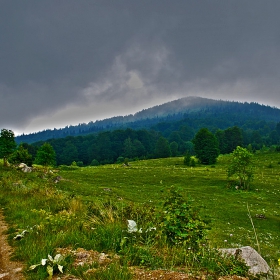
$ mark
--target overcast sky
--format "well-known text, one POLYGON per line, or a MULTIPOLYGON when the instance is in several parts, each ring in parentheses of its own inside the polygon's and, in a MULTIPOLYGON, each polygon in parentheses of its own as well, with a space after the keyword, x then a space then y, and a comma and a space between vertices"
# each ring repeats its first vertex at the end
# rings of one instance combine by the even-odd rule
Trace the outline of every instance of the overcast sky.
POLYGON ((280 108, 280 0, 273 0, 175 0, 39 0, 0 0, 0 128, 12 129, 17 134, 62 127, 119 115, 126 115, 159 104, 186 96, 198 96, 217 99, 255 102, 280 108))

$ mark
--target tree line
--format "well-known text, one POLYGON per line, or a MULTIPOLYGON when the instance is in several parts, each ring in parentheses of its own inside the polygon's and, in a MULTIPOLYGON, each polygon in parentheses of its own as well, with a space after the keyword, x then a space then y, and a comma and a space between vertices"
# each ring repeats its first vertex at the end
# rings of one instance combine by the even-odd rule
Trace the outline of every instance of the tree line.
MULTIPOLYGON (((163 158, 173 156, 196 155, 202 164, 210 164, 214 163, 218 155, 231 153, 238 146, 245 147, 249 147, 251 151, 261 149, 264 145, 268 146, 275 145, 278 149, 280 142, 280 122, 272 129, 267 131, 266 136, 261 136, 259 131, 244 130, 236 126, 229 127, 225 129, 216 129, 214 132, 207 128, 202 128, 196 132, 191 126, 183 125, 176 131, 169 131, 169 134, 164 134, 158 131, 141 129, 141 130, 126 129, 122 130, 106 131, 95 134, 74 137, 70 136, 58 139, 50 139, 45 142, 41 141, 32 144, 22 143, 17 146, 14 140, 14 133, 10 130, 2 129, 0 139, 0 157, 4 158, 4 164, 8 161, 12 163, 20 161, 30 165, 33 163, 42 163, 43 154, 52 153, 53 159, 48 161, 53 164, 60 165, 70 165, 74 162, 81 166, 95 165, 122 162, 126 159, 131 160, 140 159, 163 158), (248 136, 251 132, 251 142, 248 141, 248 136), (42 151, 43 146, 46 151, 42 151)), ((157 126, 166 131, 168 127, 167 123, 162 123, 157 126)))

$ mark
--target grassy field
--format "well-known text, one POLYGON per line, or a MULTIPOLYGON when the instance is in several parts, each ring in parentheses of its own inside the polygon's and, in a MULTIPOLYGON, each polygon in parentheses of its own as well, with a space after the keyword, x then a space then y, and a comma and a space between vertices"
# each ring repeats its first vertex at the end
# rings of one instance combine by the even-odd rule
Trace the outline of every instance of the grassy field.
POLYGON ((255 226, 263 256, 267 259, 279 257, 280 251, 280 154, 258 153, 254 158, 255 169, 254 174, 254 180, 250 191, 244 191, 226 187, 228 183, 226 172, 230 156, 220 156, 215 166, 199 166, 192 168, 183 166, 183 158, 174 158, 131 162, 129 167, 124 167, 120 165, 108 165, 97 167, 80 168, 71 172, 61 171, 61 175, 65 180, 59 184, 59 188, 67 192, 81 196, 84 200, 107 199, 131 201, 141 204, 149 203, 159 205, 165 188, 173 185, 181 188, 182 192, 186 197, 190 196, 194 204, 204 207, 200 210, 210 217, 212 229, 209 233, 209 240, 214 246, 223 247, 248 245, 257 248, 256 241, 252 225, 248 216, 248 206, 255 226), (260 219, 255 216, 261 214, 265 215, 265 219, 260 219))
MULTIPOLYGON (((201 214, 211 220, 210 227, 207 237, 210 246, 216 248, 248 246, 258 249, 258 241, 261 253, 270 265, 275 264, 280 257, 280 153, 259 152, 254 155, 254 179, 250 191, 236 190, 235 185, 228 186, 226 172, 230 159, 229 155, 219 156, 216 166, 205 166, 187 167, 183 165, 183 157, 131 162, 129 166, 125 166, 114 164, 95 167, 90 167, 56 170, 52 173, 35 172, 26 174, 14 169, 1 167, 1 176, 0 203, 10 227, 9 231, 11 244, 16 247, 15 258, 25 262, 29 265, 37 263, 48 254, 55 254, 57 248, 65 247, 92 249, 109 252, 119 252, 118 234, 122 235, 123 226, 117 227, 118 222, 112 223, 111 235, 107 240, 109 244, 103 244, 100 235, 107 232, 87 231, 93 225, 88 213, 89 205, 95 205, 96 201, 111 202, 124 207, 130 203, 136 205, 140 212, 150 207, 161 207, 164 195, 170 186, 178 187, 185 198, 191 200, 193 205, 201 208, 201 214), (18 242, 13 240, 13 236, 25 229, 30 229, 31 235, 18 242), (35 245, 28 246, 33 234, 35 226, 38 237, 35 245), (56 185, 53 179, 58 176, 62 178, 56 185), (250 219, 248 209, 250 213, 256 233, 257 239, 250 219), (116 231, 116 236, 112 233, 116 231)), ((43 279, 31 273, 27 272, 29 279, 43 279)), ((154 262, 150 267, 158 267, 154 262)))

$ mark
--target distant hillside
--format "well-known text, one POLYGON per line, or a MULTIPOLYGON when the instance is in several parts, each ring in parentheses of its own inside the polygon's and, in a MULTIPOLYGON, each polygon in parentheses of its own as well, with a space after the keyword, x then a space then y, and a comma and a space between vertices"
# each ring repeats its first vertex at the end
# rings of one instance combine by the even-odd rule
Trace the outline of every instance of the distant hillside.
POLYGON ((219 128, 223 129, 235 125, 242 127, 245 125, 250 127, 250 121, 255 126, 259 121, 272 122, 271 126, 280 121, 280 109, 254 103, 245 103, 217 100, 198 97, 186 97, 143 110, 133 115, 123 116, 119 116, 75 126, 71 125, 61 129, 46 130, 26 135, 16 137, 17 143, 23 142, 28 143, 32 143, 49 139, 62 138, 69 136, 74 136, 85 135, 110 130, 130 128, 133 129, 148 129, 152 128, 164 133, 163 124, 169 131, 177 128, 185 123, 197 130, 197 128, 204 126, 208 127, 213 130, 219 128))

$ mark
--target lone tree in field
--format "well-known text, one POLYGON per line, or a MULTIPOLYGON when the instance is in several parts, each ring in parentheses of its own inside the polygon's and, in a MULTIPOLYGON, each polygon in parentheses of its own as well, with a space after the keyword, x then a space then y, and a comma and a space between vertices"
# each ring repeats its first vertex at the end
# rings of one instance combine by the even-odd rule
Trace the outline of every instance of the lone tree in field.
POLYGON ((52 146, 48 143, 44 143, 39 149, 36 155, 35 162, 37 164, 43 165, 46 166, 52 166, 56 164, 56 154, 52 146))
POLYGON ((7 158, 13 153, 16 148, 16 143, 14 139, 14 132, 11 130, 3 129, 1 130, 0 141, 0 157, 3 157, 4 161, 4 166, 7 166, 8 164, 7 158))
POLYGON ((249 190, 250 186, 250 182, 252 181, 253 177, 253 169, 252 160, 253 154, 246 149, 239 146, 231 153, 231 162, 229 167, 227 171, 228 173, 228 178, 235 176, 238 178, 239 182, 241 188, 249 190))
POLYGON ((215 163, 217 158, 219 154, 219 144, 217 139, 214 134, 213 134, 206 128, 201 128, 197 133, 192 141, 194 145, 194 148, 196 156, 202 164, 206 164, 206 165, 215 163))

